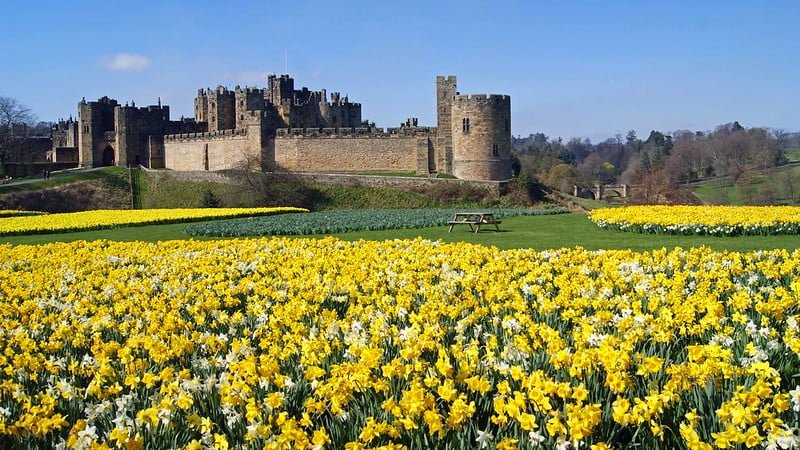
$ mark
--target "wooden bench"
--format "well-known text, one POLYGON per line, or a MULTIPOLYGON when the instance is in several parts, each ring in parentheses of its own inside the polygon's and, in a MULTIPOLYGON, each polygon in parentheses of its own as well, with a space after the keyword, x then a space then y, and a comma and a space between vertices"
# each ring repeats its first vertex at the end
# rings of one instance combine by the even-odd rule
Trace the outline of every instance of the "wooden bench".
POLYGON ((448 221, 449 229, 451 233, 455 225, 468 225, 471 231, 475 233, 479 232, 482 225, 495 225, 496 231, 500 231, 498 226, 501 222, 500 220, 496 220, 493 213, 487 212, 460 212, 454 214, 453 220, 448 221))

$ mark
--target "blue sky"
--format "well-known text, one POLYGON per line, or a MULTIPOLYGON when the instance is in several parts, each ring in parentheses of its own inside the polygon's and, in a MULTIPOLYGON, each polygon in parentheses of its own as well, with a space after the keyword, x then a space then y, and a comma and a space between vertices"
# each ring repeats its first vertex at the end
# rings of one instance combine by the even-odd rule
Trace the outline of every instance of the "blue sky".
POLYGON ((5 1, 0 11, 0 95, 13 97, 30 107, 42 121, 74 115, 79 99, 93 100, 103 95, 144 106, 159 98, 171 107, 173 117, 193 115, 193 100, 198 88, 237 85, 264 86, 266 73, 284 73, 285 55, 296 86, 338 91, 363 104, 362 116, 382 126, 396 126, 410 116, 418 116, 422 125, 435 125, 435 76, 456 74, 461 93, 498 93, 512 96, 512 133, 520 136, 539 131, 551 136, 591 138, 595 142, 634 128, 642 138, 653 129, 669 132, 679 129, 706 130, 736 119, 746 127, 767 126, 792 131, 800 130, 800 36, 797 31, 800 1, 517 1, 340 2, 146 1, 5 1))

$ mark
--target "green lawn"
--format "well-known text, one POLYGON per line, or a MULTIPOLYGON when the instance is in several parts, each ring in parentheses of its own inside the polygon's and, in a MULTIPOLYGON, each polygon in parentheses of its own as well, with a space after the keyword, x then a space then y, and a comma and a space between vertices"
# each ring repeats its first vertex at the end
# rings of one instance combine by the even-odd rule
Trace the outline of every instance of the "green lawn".
MULTIPOLYGON (((707 246, 719 250, 749 251, 778 248, 792 249, 800 248, 800 235, 776 236, 745 236, 729 237, 646 235, 598 229, 584 214, 572 214, 547 216, 532 216, 504 218, 499 232, 485 230, 477 234, 469 232, 467 227, 458 227, 450 234, 446 226, 428 228, 355 232, 336 234, 340 238, 348 240, 368 239, 372 240, 401 239, 421 237, 426 239, 450 242, 461 241, 496 246, 500 248, 523 248, 548 249, 580 246, 587 249, 630 249, 640 251, 662 248, 707 246)), ((184 224, 172 224, 122 228, 109 230, 43 235, 0 237, 0 241, 16 244, 36 244, 55 241, 65 241, 107 239, 125 241, 154 241, 188 238, 183 232, 184 224)))
POLYGON ((26 191, 43 189, 71 183, 78 181, 105 179, 110 177, 121 178, 127 183, 128 177, 128 169, 120 167, 105 167, 100 169, 91 171, 74 171, 56 172, 50 180, 45 180, 41 179, 41 175, 37 175, 23 178, 16 179, 13 181, 24 181, 33 180, 32 183, 17 185, 0 185, 0 194, 21 191, 26 191))
POLYGON ((784 152, 786 156, 789 161, 800 161, 800 148, 793 148, 792 149, 788 149, 784 152))

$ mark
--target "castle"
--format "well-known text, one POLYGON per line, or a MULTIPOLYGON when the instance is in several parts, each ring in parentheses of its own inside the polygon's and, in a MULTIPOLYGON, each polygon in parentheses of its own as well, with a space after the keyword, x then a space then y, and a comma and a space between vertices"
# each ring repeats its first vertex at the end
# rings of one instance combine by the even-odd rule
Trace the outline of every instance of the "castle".
POLYGON ((510 96, 504 95, 463 95, 456 91, 456 76, 438 76, 436 80, 437 108, 437 127, 421 127, 413 116, 398 128, 375 128, 362 123, 361 106, 336 92, 296 90, 292 77, 270 75, 265 88, 237 87, 232 90, 221 86, 215 89, 199 89, 194 103, 195 119, 170 120, 169 106, 159 104, 143 107, 119 103, 107 97, 91 102, 79 101, 77 120, 60 121, 53 126, 51 162, 76 161, 84 167, 137 165, 185 171, 252 168, 268 171, 303 172, 414 172, 418 174, 449 174, 461 179, 502 181, 511 178, 510 96))

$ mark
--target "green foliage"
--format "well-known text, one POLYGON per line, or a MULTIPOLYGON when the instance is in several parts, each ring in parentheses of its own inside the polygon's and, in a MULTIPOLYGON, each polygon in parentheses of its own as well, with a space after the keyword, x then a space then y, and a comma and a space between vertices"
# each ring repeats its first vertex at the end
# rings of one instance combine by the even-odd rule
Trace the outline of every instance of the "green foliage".
POLYGON ((576 171, 575 167, 569 164, 557 164, 550 168, 544 181, 546 185, 554 188, 562 192, 571 194, 573 191, 573 187, 576 183, 576 171))
POLYGON ((143 203, 142 194, 142 169, 129 169, 130 179, 131 185, 132 203, 133 209, 142 209, 142 201, 143 203))
POLYGON ((145 173, 141 181, 142 202, 145 208, 189 208, 204 204, 204 197, 208 191, 212 193, 221 201, 220 206, 241 207, 249 207, 256 206, 255 202, 248 201, 249 199, 245 197, 240 198, 239 201, 228 202, 221 199, 235 198, 235 192, 231 186, 207 181, 198 182, 175 179, 168 177, 152 176, 145 173))
POLYGON ((790 149, 786 149, 784 152, 785 156, 788 161, 800 161, 800 148, 792 148, 790 149))
MULTIPOLYGON (((187 226, 186 233, 192 236, 226 236, 305 235, 338 233, 351 231, 416 228, 444 225, 454 216, 455 209, 385 209, 381 210, 338 210, 288 216, 256 217, 200 223, 187 226)), ((524 215, 539 215, 564 213, 560 210, 514 209, 500 209, 495 212, 496 218, 524 215)))
POLYGON ((204 192, 202 202, 202 207, 207 208, 219 208, 221 205, 221 201, 217 195, 213 191, 209 189, 204 192))

